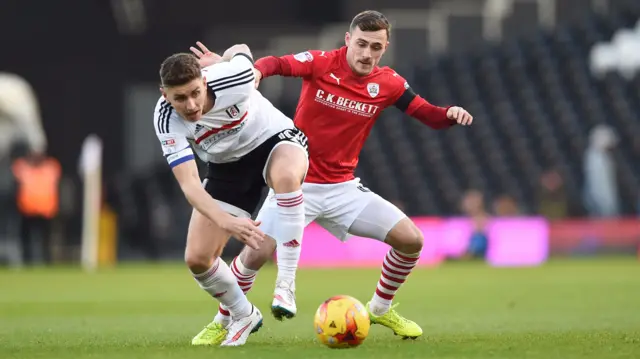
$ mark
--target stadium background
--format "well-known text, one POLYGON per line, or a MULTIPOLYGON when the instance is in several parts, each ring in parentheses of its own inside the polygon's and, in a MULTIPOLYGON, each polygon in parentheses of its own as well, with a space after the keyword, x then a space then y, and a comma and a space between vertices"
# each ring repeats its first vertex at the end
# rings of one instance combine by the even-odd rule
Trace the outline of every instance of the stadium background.
MULTIPOLYGON (((20 27, 20 33, 5 40, 6 55, 0 58, 0 69, 23 76, 33 87, 40 105, 49 154, 62 164, 61 208, 52 231, 54 261, 78 261, 82 234, 82 179, 78 173, 79 154, 86 136, 94 133, 104 142, 102 177, 105 209, 114 213, 118 258, 180 258, 190 211, 163 159, 151 126, 151 110, 158 96, 157 79, 158 64, 170 53, 184 51, 198 39, 217 52, 241 41, 251 46, 256 58, 269 54, 279 55, 314 48, 327 49, 341 45, 350 17, 363 8, 383 9, 393 23, 392 44, 383 61, 408 79, 414 89, 435 104, 462 104, 476 117, 473 127, 439 132, 426 129, 394 109, 387 111, 375 127, 361 157, 358 174, 370 188, 402 207, 410 216, 467 216, 461 205, 469 189, 483 194, 486 211, 493 217, 546 216, 550 221, 550 253, 591 252, 601 250, 636 251, 638 239, 640 164, 640 77, 633 74, 638 65, 637 56, 619 56, 628 64, 597 65, 592 50, 598 42, 609 43, 623 29, 631 34, 631 55, 638 46, 638 4, 633 1, 595 1, 573 0, 541 1, 328 1, 306 3, 282 0, 250 3, 197 1, 134 1, 86 2, 64 1, 38 3, 39 12, 34 12, 30 1, 13 1, 3 4, 0 27, 7 34, 20 27), (584 200, 587 172, 583 161, 595 125, 610 125, 619 139, 612 153, 616 168, 619 208, 605 219, 595 219, 584 200), (541 179, 549 170, 559 175, 563 185, 557 189, 544 188, 541 179), (630 77, 615 67, 630 67, 630 77)), ((293 115, 300 85, 296 79, 273 78, 263 82, 261 89, 285 114, 293 115)), ((11 239, 17 234, 16 214, 4 216, 11 239)), ((234 254, 239 246, 232 242, 226 254, 234 254)))

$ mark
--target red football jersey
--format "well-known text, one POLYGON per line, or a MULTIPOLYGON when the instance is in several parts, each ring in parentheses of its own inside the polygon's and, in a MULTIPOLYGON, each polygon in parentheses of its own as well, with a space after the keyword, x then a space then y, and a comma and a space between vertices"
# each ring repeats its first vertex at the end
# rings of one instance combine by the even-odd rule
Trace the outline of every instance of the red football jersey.
POLYGON ((376 120, 385 108, 393 106, 408 87, 407 81, 388 67, 377 67, 367 76, 362 77, 354 74, 346 60, 346 47, 330 51, 311 51, 280 57, 289 63, 291 72, 290 76, 302 77, 303 83, 298 105, 294 118, 295 125, 305 133, 308 139, 310 166, 305 182, 318 183, 338 183, 353 179, 361 150, 376 120))

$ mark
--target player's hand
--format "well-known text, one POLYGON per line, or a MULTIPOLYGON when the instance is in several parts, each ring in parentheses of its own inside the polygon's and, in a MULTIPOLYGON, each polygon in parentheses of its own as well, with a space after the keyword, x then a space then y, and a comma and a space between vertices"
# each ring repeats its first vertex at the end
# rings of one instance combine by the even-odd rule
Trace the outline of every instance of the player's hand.
POLYGON ((215 53, 210 51, 206 46, 199 41, 197 41, 196 44, 199 48, 199 49, 195 47, 191 46, 190 49, 193 54, 199 59, 199 63, 202 68, 218 63, 223 61, 221 56, 215 53))
POLYGON ((448 109, 447 114, 447 118, 451 120, 455 120, 458 124, 463 125, 471 125, 473 121, 473 117, 467 111, 461 107, 453 106, 448 109))
POLYGON ((239 218, 231 216, 228 216, 228 218, 220 224, 221 228, 226 231, 235 238, 253 249, 259 249, 260 245, 264 240, 264 234, 258 227, 261 223, 247 218, 239 218))
POLYGON ((254 68, 253 67, 253 71, 255 80, 255 88, 257 89, 262 78, 262 74, 258 69, 254 68))

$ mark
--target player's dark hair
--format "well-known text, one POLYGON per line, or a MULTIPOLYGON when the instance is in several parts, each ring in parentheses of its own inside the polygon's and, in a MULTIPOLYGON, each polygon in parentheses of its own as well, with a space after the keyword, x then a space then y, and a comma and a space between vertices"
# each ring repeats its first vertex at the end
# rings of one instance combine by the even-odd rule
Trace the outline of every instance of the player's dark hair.
POLYGON ((350 28, 351 33, 357 26, 361 31, 373 31, 386 30, 387 36, 388 38, 390 33, 391 25, 386 17, 381 13, 377 11, 371 10, 368 10, 361 12, 354 17, 351 23, 350 28))
POLYGON ((180 86, 188 83, 193 80, 201 77, 201 68, 196 57, 194 55, 187 53, 178 53, 170 56, 162 62, 159 73, 161 80, 161 85, 164 87, 169 87, 180 86))

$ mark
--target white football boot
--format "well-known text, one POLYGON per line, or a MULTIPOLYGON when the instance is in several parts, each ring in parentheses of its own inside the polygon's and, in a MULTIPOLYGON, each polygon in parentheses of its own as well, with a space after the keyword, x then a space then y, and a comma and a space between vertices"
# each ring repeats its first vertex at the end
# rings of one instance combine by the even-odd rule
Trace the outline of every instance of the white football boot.
POLYGON ((273 317, 280 321, 292 318, 296 315, 297 309, 295 299, 295 285, 294 281, 282 280, 278 279, 276 282, 276 287, 274 293, 274 297, 271 309, 273 317))
POLYGON ((261 313, 257 307, 253 306, 251 314, 245 317, 236 320, 232 318, 232 322, 226 328, 228 332, 226 339, 219 346, 240 346, 245 344, 250 334, 258 331, 263 324, 263 318, 261 313))

